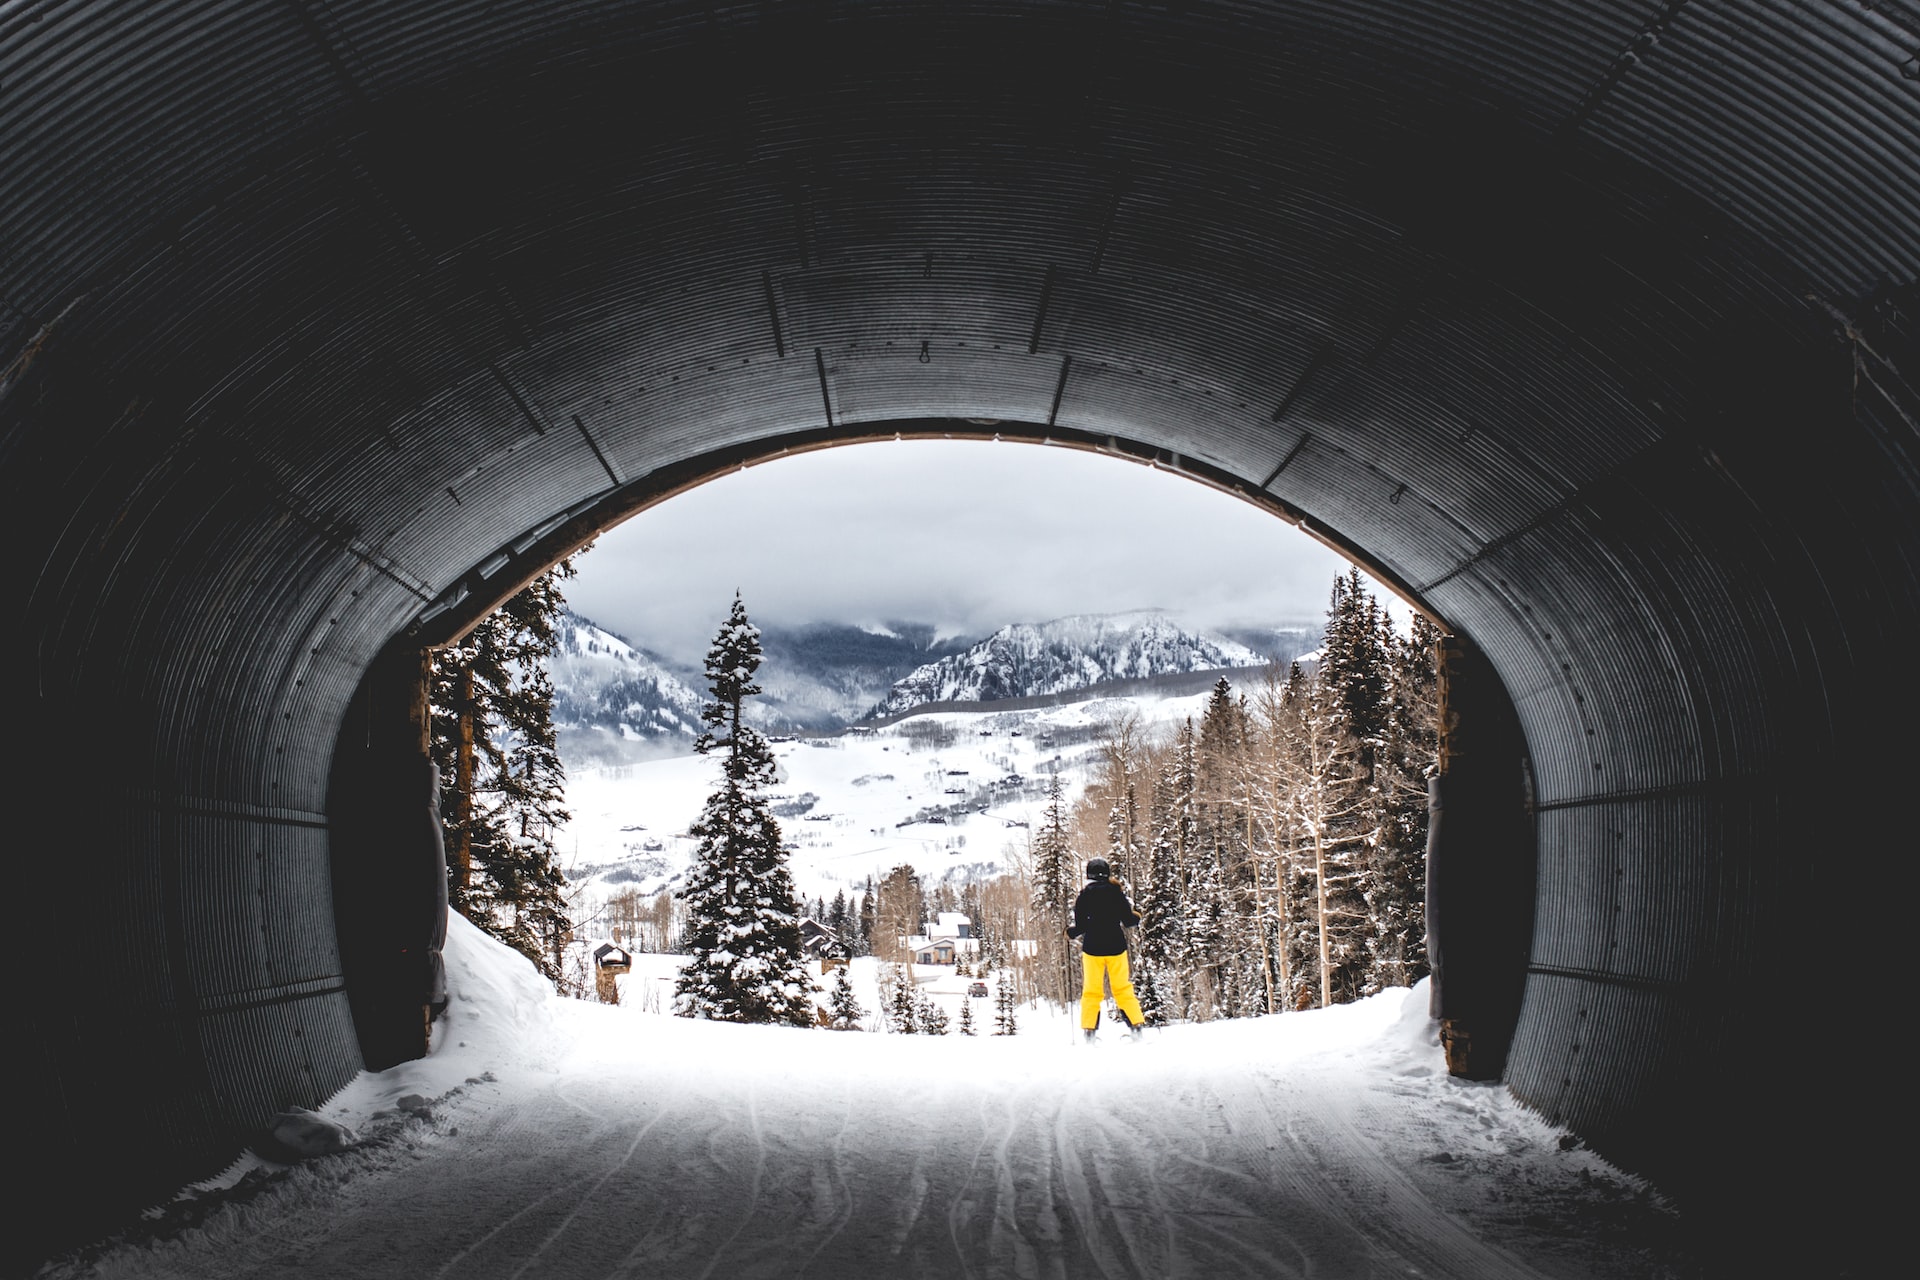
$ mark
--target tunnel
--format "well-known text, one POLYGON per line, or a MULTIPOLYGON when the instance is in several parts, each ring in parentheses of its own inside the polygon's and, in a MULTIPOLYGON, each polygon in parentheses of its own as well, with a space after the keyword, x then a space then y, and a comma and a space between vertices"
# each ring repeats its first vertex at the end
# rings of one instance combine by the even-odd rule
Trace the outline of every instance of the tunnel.
POLYGON ((1718 1240, 1830 1259, 1878 1220, 1869 1135, 1899 1080, 1876 1070, 1872 1012, 1899 983, 1897 893, 1915 845, 1896 803, 1912 767, 1913 684, 1901 675, 1920 608, 1920 13, 1913 0, 1193 0, 790 0, 786 2, 13 0, 0 5, 0 473, 4 487, 11 969, 23 1002, 12 1251, 34 1257, 104 1232, 228 1161, 275 1111, 316 1104, 397 1049, 372 1043, 429 1004, 425 787, 404 767, 408 665, 607 525, 715 475, 797 450, 901 436, 1052 442, 1160 466, 1258 503, 1350 554, 1446 625, 1491 724, 1510 716, 1512 747, 1483 828, 1522 832, 1527 864, 1485 890, 1527 922, 1501 973, 1516 1002, 1500 1076, 1517 1098, 1684 1203, 1718 1240), (361 962, 353 948, 382 929, 415 930, 405 961, 361 962), (1778 1088, 1828 1079, 1822 1115, 1783 1110, 1778 1088), (389 764, 352 763, 383 734, 389 764))

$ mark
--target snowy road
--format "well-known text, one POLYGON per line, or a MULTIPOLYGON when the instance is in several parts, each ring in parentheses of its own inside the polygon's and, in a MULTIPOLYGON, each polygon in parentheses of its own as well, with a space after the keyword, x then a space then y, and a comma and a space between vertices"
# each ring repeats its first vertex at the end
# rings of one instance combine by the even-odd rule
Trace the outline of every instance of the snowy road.
POLYGON ((454 976, 462 1000, 432 1058, 356 1082, 327 1111, 358 1129, 361 1146, 244 1183, 199 1224, 53 1271, 58 1276, 516 1277, 1028 1277, 1608 1277, 1690 1275, 1673 1218, 1654 1197, 1514 1104, 1499 1088, 1447 1079, 1418 993, 1393 992, 1344 1010, 1169 1030, 1142 1044, 1071 1045, 1059 1022, 1010 1038, 904 1037, 720 1026, 545 999, 459 932, 454 976))

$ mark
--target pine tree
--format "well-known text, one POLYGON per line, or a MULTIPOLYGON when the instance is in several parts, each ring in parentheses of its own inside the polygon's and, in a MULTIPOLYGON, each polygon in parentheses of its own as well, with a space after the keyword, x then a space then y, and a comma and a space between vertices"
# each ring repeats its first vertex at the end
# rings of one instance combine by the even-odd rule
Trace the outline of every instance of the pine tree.
POLYGON ((546 666, 557 645, 557 623, 565 603, 560 584, 575 573, 570 557, 539 577, 485 619, 457 645, 435 653, 431 674, 432 752, 442 780, 441 804, 448 855, 449 904, 485 931, 525 954, 549 980, 561 980, 563 955, 572 933, 552 832, 570 817, 564 806, 565 777, 552 720, 553 686, 546 666))
POLYGON ((838 890, 832 903, 827 907, 825 917, 822 922, 835 937, 838 953, 843 957, 852 957, 857 952, 857 934, 844 890, 838 890))
POLYGON ((1047 803, 1032 842, 1030 856, 1034 926, 1041 942, 1040 957, 1046 992, 1061 1003, 1070 999, 1074 989, 1069 970, 1072 960, 1064 932, 1070 919, 1076 877, 1068 831, 1068 815, 1062 780, 1056 772, 1049 782, 1047 803))
POLYGON ((858 938, 858 946, 854 954, 863 956, 875 954, 873 943, 873 921, 875 906, 873 880, 869 875, 862 896, 858 901, 856 914, 858 938))
POLYGON ((963 1002, 958 1019, 957 1028, 959 1035, 971 1037, 976 1035, 975 1025, 971 1012, 971 998, 963 1002))
POLYGON ((883 971, 882 993, 888 1030, 896 1034, 910 1035, 919 1033, 919 1010, 913 981, 908 971, 900 964, 887 964, 883 971))
POLYGON ((812 1025, 811 983, 802 951, 794 889, 778 827, 763 790, 775 779, 776 764, 768 744, 744 719, 745 700, 761 691, 752 679, 762 660, 759 636, 737 594, 728 619, 719 629, 705 664, 712 700, 702 708, 705 730, 695 745, 700 754, 722 753, 722 781, 688 831, 699 843, 682 895, 688 906, 689 961, 675 983, 675 1012, 683 1016, 740 1022, 777 1022, 800 1026, 812 1025))
POLYGON ((949 1015, 942 1009, 923 991, 915 990, 915 1014, 918 1033, 928 1035, 947 1035, 950 1023, 949 1015))
POLYGON ((1191 862, 1197 858, 1198 830, 1195 809, 1197 778, 1193 727, 1189 720, 1180 727, 1154 786, 1148 866, 1135 905, 1143 920, 1136 934, 1136 948, 1152 1009, 1143 1003, 1143 1012, 1155 1022, 1192 1015, 1192 984, 1185 966, 1191 953, 1186 934, 1189 911, 1187 884, 1191 862))
POLYGON ((1369 991, 1373 927, 1368 899, 1369 867, 1381 836, 1382 814, 1378 792, 1388 719, 1387 694, 1391 678, 1386 659, 1389 634, 1380 609, 1354 570, 1336 581, 1329 602, 1327 637, 1320 667, 1293 692, 1296 740, 1289 784, 1294 790, 1302 845, 1296 865, 1313 887, 1309 911, 1317 944, 1309 966, 1317 978, 1316 1002, 1323 1005, 1351 1000, 1369 991))
POLYGON ((859 1005, 849 977, 849 966, 842 964, 836 971, 836 977, 830 990, 828 1003, 829 1025, 833 1030, 858 1031, 868 1012, 859 1005))
POLYGON ((1216 682, 1203 714, 1195 744, 1197 848, 1187 881, 1189 967, 1208 996, 1215 1016, 1239 1016, 1257 1011, 1258 953, 1253 921, 1256 881, 1252 863, 1252 808, 1248 792, 1248 718, 1244 702, 1235 698, 1224 676, 1216 682))
POLYGON ((1014 991, 1007 974, 1002 970, 998 979, 995 1001, 995 1029, 993 1034, 997 1036, 1009 1036, 1017 1034, 1016 1001, 1014 991))
POLYGON ((1433 624, 1416 614, 1408 637, 1386 636, 1392 659, 1388 712, 1380 763, 1376 772, 1377 832, 1367 867, 1365 895, 1370 908, 1369 970, 1365 991, 1412 985, 1427 973, 1424 907, 1425 859, 1428 820, 1427 781, 1437 767, 1437 678, 1434 654, 1441 634, 1433 624))

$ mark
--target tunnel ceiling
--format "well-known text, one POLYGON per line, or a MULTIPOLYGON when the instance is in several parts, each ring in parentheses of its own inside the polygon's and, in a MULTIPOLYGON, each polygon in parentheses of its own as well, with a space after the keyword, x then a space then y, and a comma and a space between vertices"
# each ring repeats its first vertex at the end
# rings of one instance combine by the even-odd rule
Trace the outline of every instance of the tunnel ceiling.
POLYGON ((1643 1117, 1682 1057, 1720 1052, 1706 1009, 1765 962, 1761 940, 1801 881, 1810 811, 1778 785, 1784 770, 1831 767, 1871 700, 1878 663, 1915 616, 1915 283, 1920 274, 1920 12, 1909 0, 1552 3, 886 4, 0 3, 0 417, 19 714, 47 735, 113 725, 116 771, 95 808, 113 945, 140 974, 123 998, 196 1065, 166 1123, 184 1151, 206 1153, 270 1102, 324 1095, 354 1068, 326 914, 327 761, 348 699, 376 650, 410 626, 448 626, 607 521, 722 465, 870 434, 995 430, 1144 456, 1265 501, 1364 557, 1488 652, 1516 703, 1534 761, 1542 912, 1512 1083, 1531 1102, 1656 1163, 1674 1154, 1643 1117), (1589 1009, 1615 1031, 1612 1051, 1577 1055, 1589 1009))

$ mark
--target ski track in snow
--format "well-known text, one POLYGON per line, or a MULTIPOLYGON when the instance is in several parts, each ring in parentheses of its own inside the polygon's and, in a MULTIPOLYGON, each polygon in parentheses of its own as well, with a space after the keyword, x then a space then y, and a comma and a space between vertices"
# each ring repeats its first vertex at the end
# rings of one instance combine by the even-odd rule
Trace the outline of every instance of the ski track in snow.
MULTIPOLYGON (((369 1136, 358 1149, 279 1172, 185 1228, 46 1269, 45 1280, 430 1277, 447 1280, 958 1276, 971 1280, 1170 1280, 1181 1277, 1457 1277, 1461 1280, 1614 1280, 1693 1276, 1662 1204, 1492 1087, 1449 1080, 1423 1020, 1424 990, 1321 1013, 1153 1032, 1143 1041, 1064 1045, 1041 1013, 1018 1038, 902 1037, 704 1024, 626 1009, 556 1003, 537 1051, 480 1037, 485 1019, 468 1011, 428 1059, 357 1081, 332 1108, 369 1136), (425 1081, 438 1083, 430 1116, 384 1106, 425 1081), (473 1054, 486 1054, 498 1077, 470 1075, 473 1054)), ((526 994, 458 1008, 539 1012, 526 994)))
MULTIPOLYGON (((257 1201, 209 1239, 164 1245, 79 1274, 104 1276, 434 1276, 438 1280, 518 1280, 522 1277, 756 1277, 954 1274, 965 1277, 1418 1276, 1480 1280, 1652 1274, 1545 1257, 1527 1261, 1487 1242, 1421 1191, 1379 1136, 1409 1129, 1388 1095, 1352 1107, 1327 1067, 1280 1074, 1172 1057, 1170 1038, 1146 1049, 1102 1045, 1018 1084, 950 1078, 925 1089, 876 1075, 820 1081, 741 1069, 697 1080, 670 1064, 647 1064, 452 1108, 467 1139, 423 1141, 406 1159, 359 1171, 312 1200, 257 1201), (438 1264, 418 1268, 397 1260, 424 1254, 438 1264)), ((930 1051, 913 1063, 937 1071, 947 1059, 930 1051)))

